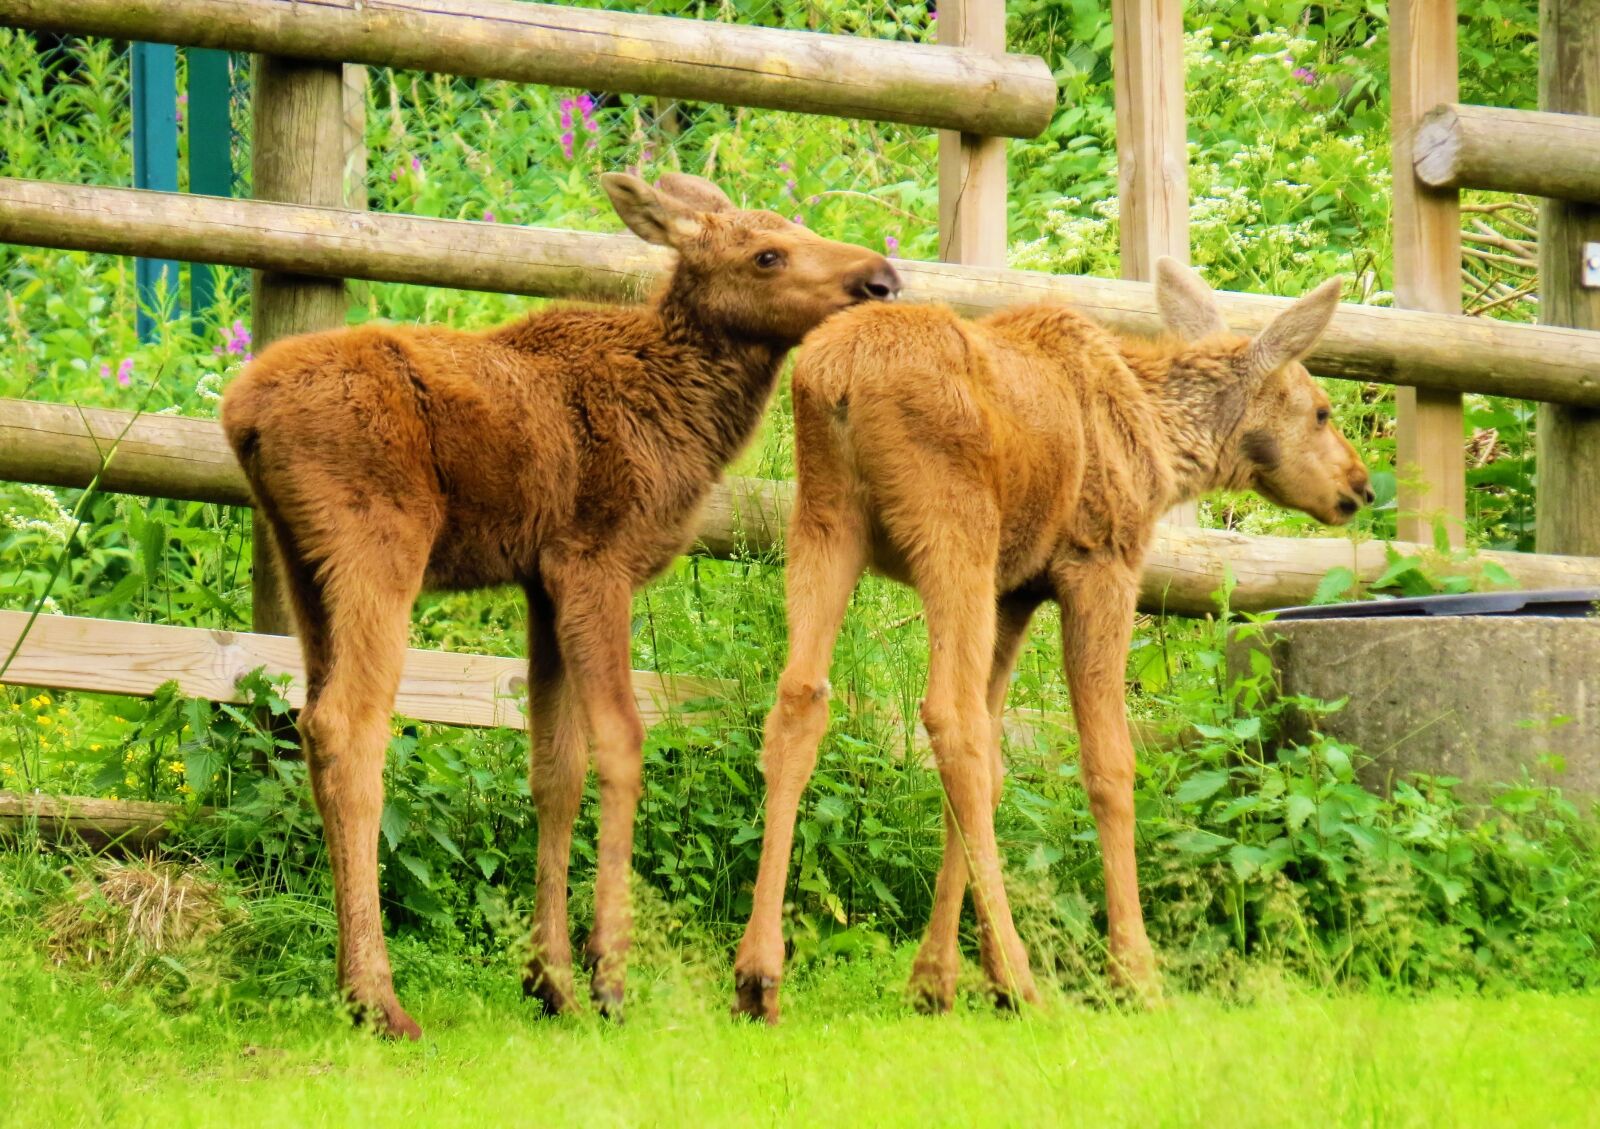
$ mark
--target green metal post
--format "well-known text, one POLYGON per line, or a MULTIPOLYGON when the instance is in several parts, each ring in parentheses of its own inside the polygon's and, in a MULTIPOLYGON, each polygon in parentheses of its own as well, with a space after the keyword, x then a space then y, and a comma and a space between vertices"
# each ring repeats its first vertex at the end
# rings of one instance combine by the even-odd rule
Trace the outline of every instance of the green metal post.
MULTIPOLYGON (((231 196, 232 188, 229 52, 220 50, 187 47, 186 122, 188 129, 189 192, 213 196, 231 196)), ((205 320, 214 303, 219 272, 217 268, 204 264, 190 264, 190 312, 195 333, 202 333, 205 320)))
MULTIPOLYGON (((176 48, 169 44, 133 43, 132 74, 134 175, 135 187, 167 191, 177 191, 177 166, 176 48)), ((136 263, 138 306, 136 325, 140 340, 150 340, 156 325, 155 314, 168 315, 178 296, 179 274, 177 261, 138 259, 136 263)))

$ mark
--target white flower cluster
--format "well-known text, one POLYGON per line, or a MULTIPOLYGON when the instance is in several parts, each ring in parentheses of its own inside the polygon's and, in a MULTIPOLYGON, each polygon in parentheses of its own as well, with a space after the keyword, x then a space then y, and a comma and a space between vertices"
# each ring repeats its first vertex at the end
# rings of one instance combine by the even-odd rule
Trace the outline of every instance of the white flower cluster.
POLYGON ((12 488, 15 494, 33 500, 37 508, 33 514, 25 513, 19 508, 5 515, 5 525, 14 531, 37 534, 50 544, 65 545, 77 524, 72 512, 63 505, 52 488, 33 484, 15 484, 12 488))

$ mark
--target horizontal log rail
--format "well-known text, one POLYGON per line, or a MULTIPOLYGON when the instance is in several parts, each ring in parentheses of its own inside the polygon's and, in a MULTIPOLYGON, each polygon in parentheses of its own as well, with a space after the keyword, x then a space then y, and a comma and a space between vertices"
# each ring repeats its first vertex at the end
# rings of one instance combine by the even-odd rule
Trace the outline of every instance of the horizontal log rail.
MULTIPOLYGON (((0 656, 8 653, 26 629, 26 639, 2 678, 7 684, 147 697, 168 681, 176 681, 184 695, 222 702, 242 702, 237 680, 263 666, 270 677, 288 673, 294 680, 286 697, 297 709, 304 701, 303 666, 298 642, 293 637, 68 616, 40 615, 28 629, 28 613, 0 610, 0 656)), ((522 727, 525 718, 526 660, 412 648, 407 653, 394 712, 410 719, 470 727, 522 727)), ((635 671, 632 688, 646 724, 660 722, 679 704, 728 694, 724 682, 635 671)))
POLYGON ((994 136, 1033 137, 1050 125, 1057 89, 1048 64, 1036 57, 855 37, 504 0, 267 0, 0 0, 0 23, 36 30, 242 51, 335 63, 348 62, 522 82, 923 125, 994 136))
POLYGON ((1574 114, 1506 109, 1446 103, 1429 112, 1417 125, 1413 149, 1416 176, 1424 183, 1440 189, 1478 189, 1521 193, 1568 201, 1600 204, 1600 118, 1574 114))
MULTIPOLYGON (((101 481, 102 488, 115 492, 237 505, 251 504, 246 484, 215 420, 147 414, 130 423, 129 412, 0 398, 0 479, 67 487, 85 487, 100 468, 102 453, 118 435, 125 435, 101 481)), ((1307 602, 1330 569, 1348 566, 1364 583, 1375 579, 1388 565, 1385 543, 1332 538, 1259 537, 1220 531, 1162 526, 1157 535, 1143 577, 1140 604, 1143 611, 1202 616, 1216 610, 1213 596, 1230 570, 1237 585, 1232 596, 1234 609, 1253 612, 1307 602)), ((719 558, 780 554, 793 484, 735 477, 715 488, 702 516, 698 551, 719 558)), ((1520 587, 1537 588, 1600 586, 1600 559, 1483 551, 1461 567, 1470 572, 1490 562, 1504 569, 1520 587)), ((1398 543, 1393 548, 1405 555, 1430 556, 1430 547, 1398 543)))
MULTIPOLYGON (((637 300, 658 277, 671 259, 631 236, 576 232, 116 188, 99 188, 0 178, 0 242, 231 265, 301 274, 423 284, 543 296, 637 300)), ((1346 304, 1309 360, 1324 375, 1600 408, 1600 332, 1346 304)), ((1159 330, 1152 288, 1148 283, 898 260, 909 300, 942 301, 973 316, 1030 301, 1067 301, 1119 331, 1148 334, 1159 330)), ((1232 326, 1252 332, 1285 307, 1291 299, 1223 292, 1218 299, 1232 326)))
POLYGON ((192 810, 176 804, 71 796, 56 796, 0 790, 0 841, 19 838, 31 830, 48 842, 80 843, 99 850, 109 849, 124 853, 144 852, 155 847, 166 837, 174 824, 191 816, 208 814, 209 809, 192 810))

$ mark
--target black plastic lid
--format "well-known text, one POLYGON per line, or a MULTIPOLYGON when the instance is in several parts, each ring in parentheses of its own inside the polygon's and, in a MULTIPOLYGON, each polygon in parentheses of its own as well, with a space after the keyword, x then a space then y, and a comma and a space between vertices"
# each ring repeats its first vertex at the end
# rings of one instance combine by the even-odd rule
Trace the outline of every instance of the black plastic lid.
POLYGON ((1600 588, 1477 593, 1376 600, 1324 605, 1301 606, 1278 610, 1275 614, 1277 620, 1333 619, 1411 616, 1503 616, 1586 617, 1600 615, 1600 588))

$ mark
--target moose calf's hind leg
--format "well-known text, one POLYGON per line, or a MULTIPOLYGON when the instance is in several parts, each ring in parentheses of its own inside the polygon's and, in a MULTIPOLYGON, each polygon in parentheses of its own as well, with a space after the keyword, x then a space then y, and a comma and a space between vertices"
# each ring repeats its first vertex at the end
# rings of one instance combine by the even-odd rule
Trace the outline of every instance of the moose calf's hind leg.
MULTIPOLYGON (((945 1012, 953 1005, 959 962, 959 916, 968 878, 965 851, 948 802, 944 806, 945 845, 928 928, 913 967, 911 986, 915 1005, 924 1012, 945 1012)), ((999 601, 993 657, 990 670, 987 701, 990 723, 989 757, 991 810, 999 808, 1004 770, 1001 749, 1003 708, 1011 674, 1026 637, 1026 629, 1040 601, 1029 596, 1013 596, 999 601)), ((992 944, 993 934, 984 930, 979 936, 986 951, 992 944)), ((986 967, 994 962, 994 956, 985 951, 982 958, 986 967)))
POLYGON ((601 805, 594 923, 585 950, 585 962, 592 972, 591 995, 604 1015, 618 1020, 622 1016, 627 956, 631 940, 630 880, 634 821, 641 791, 643 727, 633 693, 629 652, 631 587, 626 579, 587 569, 552 578, 562 662, 575 682, 593 745, 601 805))
POLYGON ((765 726, 762 764, 767 787, 761 856, 750 918, 735 959, 735 1014, 775 1024, 779 1016, 779 992, 783 961, 782 910, 799 798, 812 774, 829 717, 827 676, 834 644, 856 582, 864 566, 865 540, 861 521, 855 511, 843 510, 820 520, 807 513, 805 497, 789 534, 789 562, 787 571, 790 654, 765 726))
POLYGON ((994 778, 991 767, 993 729, 984 693, 993 664, 995 629, 992 554, 956 548, 933 569, 918 570, 916 581, 926 612, 930 650, 929 679, 923 714, 945 789, 959 848, 964 853, 983 943, 984 969, 1002 1006, 1038 1000, 1025 951, 1014 927, 1004 886, 994 827, 994 778))
POLYGON ((588 752, 570 680, 565 678, 553 629, 553 611, 541 593, 529 593, 530 704, 529 717, 530 749, 529 782, 538 822, 537 893, 531 952, 523 980, 524 994, 539 1000, 548 1015, 576 1010, 571 959, 568 912, 568 877, 573 826, 580 806, 588 752))
POLYGON ((338 969, 340 986, 360 1016, 383 1033, 413 1039, 420 1037, 420 1028, 400 1006, 394 993, 391 969, 382 930, 377 863, 379 828, 383 804, 382 776, 393 705, 404 658, 410 606, 415 593, 378 593, 369 584, 341 590, 330 587, 326 602, 332 613, 328 670, 313 707, 302 714, 301 721, 313 791, 322 817, 334 880, 339 936, 338 969))

